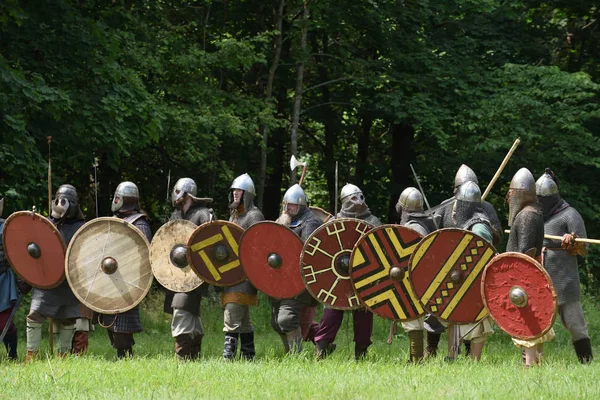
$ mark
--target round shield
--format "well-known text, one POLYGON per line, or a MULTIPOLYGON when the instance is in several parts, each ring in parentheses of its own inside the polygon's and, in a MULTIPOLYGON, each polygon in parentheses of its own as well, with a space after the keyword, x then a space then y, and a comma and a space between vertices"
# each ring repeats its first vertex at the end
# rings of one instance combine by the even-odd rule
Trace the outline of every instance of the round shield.
POLYGON ((88 222, 79 229, 72 239, 67 250, 65 265, 67 280, 76 297, 87 307, 97 312, 107 314, 118 314, 129 310, 139 304, 149 291, 153 280, 149 257, 149 244, 144 234, 132 225, 121 219, 110 217, 101 217, 88 222))
POLYGON ((321 208, 320 207, 310 206, 311 211, 312 210, 314 214, 321 223, 325 223, 329 221, 329 220, 333 218, 333 215, 321 208))
POLYGON ((264 221, 255 224, 248 228, 241 237, 240 246, 240 259, 247 277, 256 288, 271 297, 283 299, 296 297, 304 291, 305 287, 300 272, 300 256, 303 246, 301 239, 290 229, 280 224, 269 221, 264 221))
POLYGON ((557 310, 557 296, 551 278, 543 268, 535 259, 520 253, 509 252, 495 256, 487 265, 484 271, 480 289, 487 309, 490 315, 500 328, 514 338, 525 340, 531 340, 541 337, 551 329, 555 321, 557 310))
POLYGON ((351 256, 351 266, 350 275, 353 287, 359 298, 371 312, 389 320, 404 321, 414 320, 426 314, 411 286, 409 279, 408 266, 410 257, 422 237, 420 234, 409 228, 397 225, 383 225, 372 230, 361 237, 355 246, 351 256))
POLYGON ((64 263, 66 246, 60 233, 51 221, 39 214, 27 211, 19 211, 10 215, 4 223, 2 238, 6 257, 15 272, 25 281, 32 286, 41 289, 50 289, 58 286, 64 281, 65 275, 64 263))
POLYGON ((186 220, 175 220, 166 223, 157 231, 152 240, 150 247, 150 260, 153 274, 160 284, 171 291, 178 292, 189 292, 199 287, 203 282, 194 271, 190 268, 187 258, 187 244, 191 235, 197 227, 194 223, 186 220))
POLYGON ((373 228, 370 224, 358 219, 334 219, 316 229, 306 241, 302 250, 301 263, 302 278, 309 293, 321 303, 333 309, 344 310, 358 309, 363 306, 353 288, 350 279, 350 256, 355 245, 361 236, 373 228))
POLYGON ((209 222, 198 226, 189 239, 187 249, 187 257, 191 267, 200 278, 212 285, 219 286, 231 286, 243 282, 246 277, 239 258, 239 242, 244 230, 239 226, 233 223, 219 220, 220 221, 209 222))
POLYGON ((469 231, 456 228, 436 230, 425 237, 416 247, 409 262, 410 268, 409 272, 411 283, 415 293, 426 310, 445 321, 457 324, 464 324, 477 322, 487 315, 481 295, 480 286, 483 269, 496 252, 492 246, 482 238, 469 231))

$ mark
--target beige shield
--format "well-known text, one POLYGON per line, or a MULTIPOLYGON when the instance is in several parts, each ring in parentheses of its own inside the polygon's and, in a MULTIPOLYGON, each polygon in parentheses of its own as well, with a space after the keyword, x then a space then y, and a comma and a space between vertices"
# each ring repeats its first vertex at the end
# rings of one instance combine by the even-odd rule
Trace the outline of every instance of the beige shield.
POLYGON ((143 234, 132 225, 120 219, 109 217, 101 217, 88 222, 78 230, 72 239, 66 253, 65 266, 67 280, 76 297, 86 306, 95 311, 106 314, 118 314, 129 310, 139 304, 149 291, 153 280, 149 257, 149 243, 143 234))
POLYGON ((186 220, 175 220, 165 224, 157 231, 152 240, 150 248, 150 258, 152 269, 154 276, 163 287, 175 292, 189 292, 199 287, 203 282, 190 267, 186 255, 187 247, 187 243, 191 235, 197 227, 194 223, 186 220))

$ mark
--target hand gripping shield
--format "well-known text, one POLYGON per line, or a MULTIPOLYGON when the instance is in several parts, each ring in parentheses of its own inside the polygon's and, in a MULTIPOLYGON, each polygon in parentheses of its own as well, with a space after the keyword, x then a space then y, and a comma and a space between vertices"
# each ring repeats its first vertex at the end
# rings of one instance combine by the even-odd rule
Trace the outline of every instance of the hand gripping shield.
POLYGON ((469 231, 455 228, 449 228, 433 232, 423 238, 414 251, 409 262, 410 281, 415 293, 426 310, 441 319, 450 323, 459 324, 465 324, 477 322, 487 315, 481 295, 481 279, 485 265, 489 262, 496 253, 495 249, 482 238, 469 231))
POLYGON ((187 246, 187 259, 195 273, 203 280, 209 284, 222 287, 235 285, 244 281, 246 277, 239 258, 239 242, 244 230, 239 226, 233 223, 225 221, 216 221, 203 224, 197 227, 190 237, 187 246))
POLYGON ((374 227, 359 219, 334 219, 315 230, 307 240, 303 248, 301 259, 301 272, 306 288, 313 297, 323 304, 333 309, 344 310, 358 309, 364 306, 360 301, 353 288, 350 279, 350 256, 355 245, 362 236, 374 227))
POLYGON ((398 225, 383 225, 372 230, 361 237, 355 246, 351 256, 351 267, 350 274, 352 285, 359 298, 371 312, 386 319, 397 321, 411 321, 426 314, 410 284, 408 269, 410 256, 422 238, 420 234, 409 228, 398 225))
POLYGON ((149 244, 145 236, 134 226, 121 219, 110 217, 101 217, 88 222, 79 229, 72 239, 67 250, 65 264, 67 280, 73 292, 83 305, 97 312, 105 314, 118 314, 128 311, 140 303, 149 291, 153 280, 149 256, 149 244))
POLYGON ((6 258, 16 273, 25 281, 32 286, 41 289, 49 289, 59 286, 65 279, 65 256, 66 246, 60 233, 51 221, 39 214, 27 211, 20 211, 12 214, 5 221, 2 238, 6 258))
POLYGON ((524 340, 533 340, 541 337, 552 328, 557 314, 557 296, 551 278, 539 263, 534 259, 521 253, 507 252, 495 256, 485 267, 481 284, 481 292, 487 309, 490 315, 500 328, 514 338, 524 340))
POLYGON ((269 221, 264 221, 255 224, 248 228, 241 237, 240 246, 240 260, 247 277, 256 288, 271 297, 281 299, 293 298, 302 293, 305 289, 300 270, 300 257, 303 246, 301 239, 290 229, 280 224, 269 221))
POLYGON ((150 247, 150 260, 153 274, 160 284, 171 291, 178 292, 189 292, 199 287, 203 282, 191 268, 187 259, 187 244, 189 239, 197 226, 192 222, 185 220, 175 220, 168 222, 159 228, 152 240, 150 247))

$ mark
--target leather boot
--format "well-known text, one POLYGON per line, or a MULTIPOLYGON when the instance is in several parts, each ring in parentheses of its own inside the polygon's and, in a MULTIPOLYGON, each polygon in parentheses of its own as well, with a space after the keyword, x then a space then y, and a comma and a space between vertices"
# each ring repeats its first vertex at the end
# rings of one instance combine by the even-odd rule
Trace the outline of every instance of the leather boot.
POLYGON ((591 363, 593 359, 591 341, 588 337, 574 342, 573 343, 576 353, 580 363, 585 364, 591 363))
POLYGON ((16 327, 13 331, 6 334, 3 340, 5 346, 7 351, 8 357, 11 360, 16 361, 17 359, 17 345, 18 339, 16 327))
POLYGON ((437 349, 440 341, 441 334, 437 333, 427 332, 426 341, 427 341, 426 352, 427 357, 436 357, 437 353, 437 349))
POLYGON ((284 333, 279 334, 280 337, 284 346, 284 350, 285 354, 288 354, 290 351, 290 349, 287 337, 288 336, 284 333))
POLYGON ((223 359, 228 360, 232 360, 236 357, 237 351, 237 347, 239 335, 238 333, 227 333, 225 336, 224 346, 223 353, 223 359))
POLYGON ((243 358, 249 361, 253 360, 255 356, 254 334, 252 331, 247 333, 241 333, 240 336, 241 345, 240 348, 241 354, 243 358))
POLYGON ((420 362, 423 358, 423 343, 424 335, 422 329, 417 331, 409 331, 408 334, 410 345, 409 356, 410 354, 409 362, 416 363, 420 362))
POLYGON ((315 347, 315 357, 317 361, 323 360, 324 359, 329 355, 334 352, 336 348, 336 344, 334 343, 329 343, 329 341, 325 340, 321 340, 316 342, 315 347))
POLYGON ((355 360, 357 361, 361 360, 365 358, 367 354, 368 344, 367 346, 355 344, 355 360))
POLYGON ((465 355, 466 357, 470 356, 471 352, 471 342, 469 340, 465 340, 463 341, 465 348, 465 355))
POLYGON ((34 351, 28 350, 27 353, 25 361, 26 364, 32 362, 38 358, 39 351, 34 351))
POLYGON ((194 361, 195 360, 199 358, 201 353, 201 348, 202 340, 204 335, 203 334, 199 334, 195 336, 194 336, 192 340, 192 352, 191 357, 194 361))
POLYGON ((301 329, 299 326, 296 330, 286 333, 286 342, 287 340, 289 350, 288 353, 293 354, 299 354, 302 350, 302 336, 301 329))
POLYGON ((193 341, 191 335, 187 334, 183 334, 175 337, 175 352, 179 360, 184 361, 190 360, 192 358, 193 348, 193 341))
POLYGON ((117 349, 117 358, 118 360, 126 358, 126 357, 133 358, 133 352, 132 348, 128 348, 126 349, 117 349))
POLYGON ((87 352, 88 346, 88 341, 89 333, 86 331, 76 331, 74 334, 72 344, 72 348, 71 353, 77 355, 83 355, 87 352))

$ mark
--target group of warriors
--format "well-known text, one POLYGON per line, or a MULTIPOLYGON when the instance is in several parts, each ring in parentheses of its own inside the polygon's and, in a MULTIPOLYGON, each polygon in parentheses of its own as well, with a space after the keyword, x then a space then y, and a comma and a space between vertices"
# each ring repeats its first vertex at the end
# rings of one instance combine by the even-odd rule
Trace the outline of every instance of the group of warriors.
MULTIPOLYGON (((592 361, 592 348, 582 308, 577 256, 586 254, 586 246, 576 239, 587 237, 581 215, 561 197, 556 177, 549 169, 536 181, 529 170, 522 168, 513 177, 506 198, 509 207, 507 251, 525 254, 539 260, 543 253, 543 266, 551 278, 557 295, 557 312, 570 334, 577 358, 583 363, 592 361), (544 234, 561 236, 561 240, 545 239, 544 234)), ((122 313, 95 315, 75 294, 67 279, 51 289, 30 286, 13 272, 4 251, 0 247, 0 327, 9 358, 17 360, 17 330, 11 319, 19 296, 32 290, 31 306, 27 318, 27 362, 38 357, 44 321, 50 318, 59 356, 71 353, 84 354, 88 345, 88 333, 96 321, 105 329, 118 358, 133 357, 134 334, 142 331, 139 304, 122 313)), ((471 232, 492 245, 503 242, 503 229, 493 206, 482 199, 477 177, 469 167, 463 164, 455 175, 454 196, 429 211, 424 210, 422 193, 414 187, 405 188, 396 205, 400 225, 414 231, 420 238, 444 228, 457 228, 471 232)), ((336 349, 335 338, 342 324, 344 309, 326 306, 320 323, 315 321, 316 307, 322 300, 321 296, 310 291, 308 285, 299 294, 286 298, 270 298, 272 313, 271 325, 281 338, 285 352, 292 354, 300 352, 304 342, 314 342, 316 359, 323 360, 336 349)), ((441 335, 446 332, 448 336, 448 359, 452 360, 459 354, 463 342, 468 356, 479 361, 487 335, 494 331, 490 318, 466 324, 454 324, 429 311, 412 319, 401 321, 401 325, 408 335, 410 362, 418 362, 424 358, 436 356, 441 335)), ((224 340, 222 356, 225 360, 244 359, 251 360, 255 357, 254 328, 251 321, 250 307, 257 305, 257 289, 249 279, 221 288, 224 340)), ((199 358, 204 332, 200 313, 202 297, 207 295, 207 282, 187 292, 166 291, 164 311, 172 315, 171 331, 177 357, 184 361, 199 358)), ((309 201, 300 184, 294 184, 283 195, 281 216, 274 222, 288 228, 305 244, 324 222, 309 205, 309 201)), ((212 199, 197 197, 197 185, 191 178, 181 178, 172 190, 173 211, 170 221, 186 220, 199 227, 213 222, 212 199)), ((75 187, 66 184, 59 187, 52 202, 50 219, 68 247, 75 234, 85 223, 75 187)), ((233 180, 229 195, 230 222, 245 230, 266 219, 254 203, 255 185, 247 173, 233 180)), ((134 225, 150 243, 152 235, 148 216, 141 210, 138 187, 132 182, 123 182, 116 188, 111 207, 114 217, 134 225)), ((340 192, 341 210, 333 219, 352 219, 362 221, 371 229, 381 226, 381 221, 371 213, 362 190, 348 183, 340 192)), ((352 308, 356 360, 364 358, 371 343, 374 313, 366 306, 352 308)), ((512 338, 515 345, 521 348, 526 366, 540 363, 544 343, 554 338, 552 326, 535 339, 512 338)))

